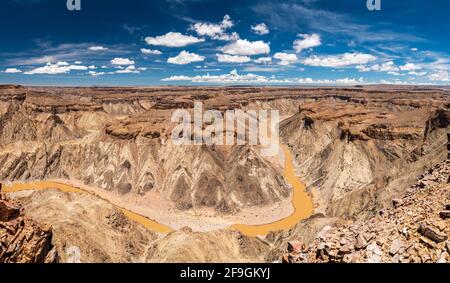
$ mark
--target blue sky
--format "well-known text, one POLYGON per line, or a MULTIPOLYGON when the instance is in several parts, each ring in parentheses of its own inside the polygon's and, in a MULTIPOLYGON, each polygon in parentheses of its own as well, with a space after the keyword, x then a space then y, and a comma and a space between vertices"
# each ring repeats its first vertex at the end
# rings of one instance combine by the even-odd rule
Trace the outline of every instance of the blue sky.
POLYGON ((450 55, 450 1, 444 0, 427 1, 415 0, 381 0, 382 11, 368 11, 365 0, 306 0, 262 1, 214 0, 163 0, 159 1, 133 0, 81 0, 82 11, 67 11, 66 0, 4 0, 0 5, 0 83, 15 83, 27 85, 188 85, 218 84, 305 85, 344 85, 376 83, 415 84, 449 84, 450 55))

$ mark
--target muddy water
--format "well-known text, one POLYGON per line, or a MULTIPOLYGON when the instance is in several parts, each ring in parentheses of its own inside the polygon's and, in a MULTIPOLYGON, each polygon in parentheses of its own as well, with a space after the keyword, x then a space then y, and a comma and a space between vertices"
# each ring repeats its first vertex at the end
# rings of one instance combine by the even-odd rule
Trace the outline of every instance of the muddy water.
MULTIPOLYGON (((293 188, 293 200, 292 202, 295 212, 288 217, 272 223, 261 225, 245 225, 237 224, 230 227, 230 229, 237 230, 246 235, 251 236, 265 235, 272 231, 285 230, 289 229, 295 226, 299 221, 308 217, 313 213, 312 197, 307 193, 305 185, 301 183, 295 173, 292 155, 287 147, 283 147, 285 161, 284 176, 287 181, 293 188)), ((40 181, 25 184, 17 183, 4 187, 3 191, 7 193, 28 190, 57 189, 64 192, 79 193, 85 193, 94 194, 85 190, 69 185, 56 182, 40 181)), ((123 211, 126 217, 141 224, 148 229, 156 232, 165 233, 169 233, 172 229, 165 225, 159 223, 146 217, 120 207, 116 206, 123 211)))
POLYGON ((292 156, 289 149, 285 146, 283 146, 283 150, 285 159, 284 172, 284 176, 287 182, 292 186, 293 192, 293 198, 292 202, 295 212, 287 217, 278 221, 267 224, 259 225, 233 225, 231 228, 240 232, 248 236, 266 235, 272 231, 287 230, 295 226, 299 221, 307 218, 312 215, 314 209, 311 195, 306 190, 306 186, 302 183, 296 175, 292 156))
MULTIPOLYGON (((33 190, 56 189, 64 192, 75 193, 88 193, 94 195, 94 194, 80 188, 77 188, 69 185, 56 182, 40 181, 25 184, 19 183, 12 184, 11 186, 5 186, 3 190, 6 193, 22 191, 29 190, 33 190)), ((123 208, 115 206, 120 209, 128 219, 132 220, 141 224, 148 229, 156 232, 165 233, 169 233, 171 230, 171 228, 155 221, 133 212, 123 208)), ((104 200, 108 202, 105 198, 104 200)))

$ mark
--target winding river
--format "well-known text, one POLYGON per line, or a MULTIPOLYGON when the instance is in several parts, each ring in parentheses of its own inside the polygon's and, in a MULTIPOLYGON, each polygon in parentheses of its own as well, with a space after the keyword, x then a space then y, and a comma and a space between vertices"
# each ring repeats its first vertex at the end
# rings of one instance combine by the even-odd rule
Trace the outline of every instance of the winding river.
MULTIPOLYGON (((284 158, 284 176, 286 180, 291 186, 293 190, 293 196, 292 203, 295 211, 289 216, 278 221, 261 225, 252 225, 236 224, 231 226, 230 229, 239 231, 243 234, 249 236, 261 236, 266 235, 272 231, 287 230, 292 228, 301 220, 305 219, 311 215, 314 209, 312 199, 305 186, 298 178, 295 173, 295 169, 292 156, 290 150, 285 146, 283 146, 284 158)), ((4 186, 3 191, 7 193, 29 190, 34 190, 57 189, 64 192, 81 193, 89 193, 94 195, 93 193, 70 185, 57 182, 40 181, 29 183, 15 183, 9 186, 4 186)), ((134 212, 115 205, 124 213, 126 217, 141 224, 148 229, 157 232, 166 234, 173 230, 171 228, 134 212)), ((103 198, 105 201, 109 201, 103 198)))

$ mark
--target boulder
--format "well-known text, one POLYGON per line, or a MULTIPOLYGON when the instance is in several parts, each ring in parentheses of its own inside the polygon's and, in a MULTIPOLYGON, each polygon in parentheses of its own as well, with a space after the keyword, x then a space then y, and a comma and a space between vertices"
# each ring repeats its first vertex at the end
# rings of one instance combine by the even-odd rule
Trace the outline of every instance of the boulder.
POLYGON ((421 235, 430 239, 437 243, 440 243, 446 240, 447 240, 448 236, 445 234, 435 229, 430 227, 423 224, 421 226, 420 224, 419 232, 421 235))
POLYGON ((291 254, 292 252, 296 253, 299 253, 305 250, 306 248, 305 244, 299 241, 291 241, 289 242, 288 243, 288 250, 291 254))
POLYGON ((397 239, 393 241, 390 247, 389 254, 393 256, 397 254, 405 245, 404 242, 398 239, 397 239))
POLYGON ((446 219, 450 218, 450 210, 445 210, 440 212, 440 217, 444 219, 446 219))
POLYGON ((358 236, 356 238, 355 248, 358 249, 362 249, 366 247, 367 245, 367 241, 363 234, 358 234, 358 236))
POLYGON ((20 208, 17 207, 13 205, 8 202, 1 200, 0 201, 0 221, 5 222, 16 219, 20 214, 20 208))

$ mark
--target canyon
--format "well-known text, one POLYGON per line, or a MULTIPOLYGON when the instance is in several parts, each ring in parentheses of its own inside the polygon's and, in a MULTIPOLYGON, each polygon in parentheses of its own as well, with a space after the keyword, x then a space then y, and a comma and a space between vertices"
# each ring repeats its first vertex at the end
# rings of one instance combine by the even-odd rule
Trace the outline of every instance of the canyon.
MULTIPOLYGON (((450 90, 442 87, 362 86, 343 88, 245 87, 29 87, 4 85, 0 87, 0 183, 7 198, 23 206, 23 212, 41 227, 52 227, 52 244, 61 262, 71 261, 66 250, 74 246, 79 248, 82 262, 272 262, 276 261, 303 262, 309 252, 323 229, 344 229, 345 225, 368 225, 397 200, 406 197, 419 176, 448 159, 447 147, 450 115, 450 90), (171 114, 178 109, 193 110, 195 100, 201 102, 206 110, 280 110, 280 138, 282 146, 279 155, 272 157, 261 156, 259 145, 174 145, 171 140, 172 131, 171 114), (292 248, 296 244, 306 248, 292 248)), ((448 199, 448 179, 439 177, 439 192, 433 202, 443 205, 448 199)), ((431 228, 448 235, 448 219, 431 228)), ((356 255, 347 261, 363 262, 372 258, 370 253, 356 255)), ((421 190, 417 197, 426 199, 434 190, 421 190)), ((442 259, 430 255, 422 261, 442 259)), ((321 261, 339 258, 325 255, 321 261)), ((440 175, 448 174, 448 168, 440 171, 440 175)), ((381 256, 380 261, 392 260, 381 256)))

